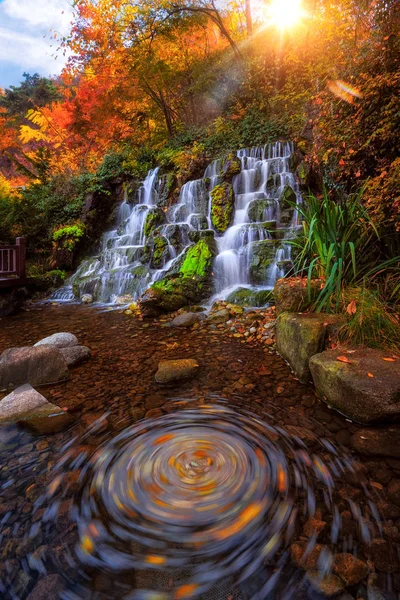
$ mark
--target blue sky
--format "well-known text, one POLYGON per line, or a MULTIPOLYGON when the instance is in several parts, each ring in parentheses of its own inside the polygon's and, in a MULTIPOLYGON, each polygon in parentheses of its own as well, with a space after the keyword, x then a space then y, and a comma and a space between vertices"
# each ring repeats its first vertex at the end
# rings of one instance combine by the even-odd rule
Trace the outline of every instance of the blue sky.
POLYGON ((66 59, 60 54, 55 61, 56 40, 51 40, 51 29, 64 35, 68 34, 73 12, 68 0, 0 0, 0 88, 16 85, 22 80, 22 75, 24 71, 32 74, 36 72, 43 76, 57 75, 61 70, 66 59))

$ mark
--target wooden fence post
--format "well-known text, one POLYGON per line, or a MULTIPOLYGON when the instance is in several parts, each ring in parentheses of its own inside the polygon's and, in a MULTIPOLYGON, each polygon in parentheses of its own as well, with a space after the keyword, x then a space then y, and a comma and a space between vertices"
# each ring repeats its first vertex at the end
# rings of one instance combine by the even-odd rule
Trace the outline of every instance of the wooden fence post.
POLYGON ((20 278, 25 278, 26 274, 26 252, 25 237, 17 237, 16 240, 16 245, 18 246, 17 251, 17 276, 20 278))

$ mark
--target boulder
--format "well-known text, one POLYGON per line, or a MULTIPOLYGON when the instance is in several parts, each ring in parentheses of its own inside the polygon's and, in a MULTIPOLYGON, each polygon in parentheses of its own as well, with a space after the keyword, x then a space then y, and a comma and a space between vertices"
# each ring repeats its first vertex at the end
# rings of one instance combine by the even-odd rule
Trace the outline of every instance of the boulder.
POLYGON ((163 279, 154 283, 152 287, 145 291, 138 303, 144 317, 157 316, 163 312, 175 311, 182 307, 194 304, 211 295, 213 290, 212 267, 217 252, 216 241, 210 237, 200 239, 196 244, 187 249, 177 272, 170 274, 163 279))
POLYGON ((235 200, 232 185, 229 183, 225 182, 215 186, 211 192, 211 219, 213 227, 220 233, 224 233, 230 225, 232 220, 235 200))
POLYGON ((191 326, 199 320, 199 315, 198 313, 190 312, 184 312, 173 319, 171 323, 171 326, 176 327, 181 327, 185 328, 191 326))
POLYGON ((226 158, 222 169, 221 176, 224 181, 232 181, 233 177, 241 172, 241 162, 235 153, 230 153, 226 158))
POLYGON ((60 348, 60 351, 66 362, 69 367, 73 367, 85 361, 89 360, 91 356, 91 352, 89 348, 85 346, 75 346, 71 347, 60 348))
POLYGON ((282 210, 283 209, 292 208, 292 204, 296 204, 296 194, 291 186, 287 185, 286 185, 283 190, 280 197, 279 202, 282 210))
POLYGON ((354 449, 361 454, 386 456, 393 458, 400 458, 400 427, 387 427, 382 428, 369 428, 361 429, 354 433, 351 439, 351 444, 354 449))
POLYGON ((52 345, 61 348, 77 346, 79 342, 78 341, 77 337, 73 334, 65 332, 59 332, 61 333, 56 333, 40 340, 33 346, 35 347, 43 345, 52 345))
POLYGON ((304 382, 308 382, 311 377, 309 366, 309 361, 312 356, 325 350, 330 335, 343 324, 343 319, 337 315, 331 315, 319 313, 281 313, 277 321, 276 330, 276 347, 279 353, 289 364, 300 381, 304 382))
MULTIPOLYGON (((255 242, 248 244, 248 255, 250 256, 249 267, 249 275, 251 283, 263 285, 267 281, 269 269, 275 260, 277 245, 280 242, 270 239, 266 239, 261 241, 255 242)), ((275 223, 276 222, 265 223, 267 230, 271 223, 275 223)))
POLYGON ((0 356, 0 390, 17 387, 22 384, 28 383, 35 385, 53 383, 67 379, 69 375, 67 364, 59 349, 52 345, 42 345, 34 347, 29 347, 11 348, 4 351, 0 356))
POLYGON ((382 351, 368 348, 359 348, 346 353, 342 350, 329 350, 313 356, 309 363, 311 373, 318 392, 328 404, 350 418, 361 423, 380 422, 400 416, 400 360, 392 358, 382 351), (344 354, 347 362, 343 362, 337 358, 344 354))
POLYGON ((199 366, 196 360, 190 359, 177 359, 175 360, 169 360, 161 361, 158 366, 158 370, 155 376, 156 382, 164 384, 189 378, 195 375, 199 366))
POLYGON ((271 199, 264 198, 260 199, 256 199, 250 202, 247 209, 247 215, 250 221, 251 222, 255 223, 267 221, 277 204, 275 200, 271 199))
POLYGON ((38 392, 29 384, 25 384, 15 390, 0 401, 0 423, 8 423, 23 422, 42 433, 48 432, 53 425, 57 422, 57 431, 61 422, 63 426, 71 422, 71 417, 59 407, 51 403, 42 395, 38 392))
POLYGON ((156 207, 151 207, 148 212, 145 221, 143 231, 147 239, 151 235, 156 228, 163 224, 165 220, 165 215, 164 211, 160 208, 156 207))
POLYGON ((307 278, 295 277, 277 280, 273 291, 277 315, 283 312, 300 312, 305 310, 314 303, 318 296, 324 283, 322 279, 311 280, 309 286, 307 278))

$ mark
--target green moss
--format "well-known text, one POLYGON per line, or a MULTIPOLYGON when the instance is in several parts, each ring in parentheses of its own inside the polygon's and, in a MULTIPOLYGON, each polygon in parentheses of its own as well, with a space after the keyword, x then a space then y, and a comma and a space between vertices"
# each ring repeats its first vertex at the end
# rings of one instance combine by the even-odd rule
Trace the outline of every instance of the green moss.
POLYGON ((216 186, 211 193, 211 218, 214 228, 221 233, 224 233, 230 225, 232 219, 234 207, 234 196, 231 184, 225 182, 216 186))
POLYGON ((184 276, 190 277, 194 276, 203 277, 207 276, 208 272, 213 260, 215 254, 211 249, 210 243, 208 239, 202 238, 193 246, 189 248, 184 261, 179 272, 184 276))
MULTIPOLYGON (((265 216, 265 212, 272 206, 276 203, 272 200, 264 199, 257 199, 259 200, 254 200, 249 204, 248 211, 248 216, 251 222, 255 222, 253 223, 264 221, 265 216)), ((276 222, 275 227, 276 229, 276 222)))
POLYGON ((158 235, 153 237, 153 251, 151 261, 151 267, 158 269, 162 267, 168 246, 168 242, 166 238, 162 235, 158 235))
POLYGON ((222 168, 221 177, 226 181, 231 181, 233 177, 241 172, 241 162, 235 153, 230 153, 226 158, 223 169, 222 168))
POLYGON ((263 240, 265 241, 255 242, 250 245, 251 259, 249 273, 252 284, 263 284, 266 280, 268 268, 273 264, 276 251, 276 244, 275 240, 263 240))
POLYGON ((245 288, 239 288, 231 293, 227 299, 227 302, 235 304, 242 306, 251 307, 261 307, 265 305, 272 300, 272 290, 260 290, 245 288))
POLYGON ((161 209, 157 208, 151 208, 148 213, 145 221, 144 228, 144 235, 148 238, 153 233, 154 229, 161 225, 164 221, 165 217, 164 213, 161 209))
POLYGON ((296 195, 294 191, 291 186, 287 185, 286 185, 283 190, 279 200, 281 207, 281 209, 286 208, 293 208, 293 204, 297 203, 296 202, 296 195))

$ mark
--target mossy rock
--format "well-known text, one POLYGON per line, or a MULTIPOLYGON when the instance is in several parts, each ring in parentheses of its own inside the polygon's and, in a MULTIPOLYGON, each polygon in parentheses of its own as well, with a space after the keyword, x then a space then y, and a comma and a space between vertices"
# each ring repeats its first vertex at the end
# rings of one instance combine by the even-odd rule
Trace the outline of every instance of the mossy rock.
POLYGON ((291 208, 287 208, 281 211, 280 216, 280 226, 282 226, 288 228, 290 227, 293 217, 294 213, 294 209, 293 207, 291 208))
POLYGON ((190 220, 190 226, 197 230, 204 230, 208 229, 209 225, 208 224, 208 220, 206 216, 201 214, 192 214, 190 220))
POLYGON ((204 229, 206 230, 201 230, 189 231, 188 236, 189 240, 194 243, 197 243, 200 239, 209 237, 214 238, 214 231, 209 229, 204 229))
POLYGON ((276 346, 278 351, 283 358, 288 361, 295 374, 301 381, 305 383, 309 381, 311 377, 309 366, 309 361, 312 356, 325 350, 330 335, 343 324, 343 319, 341 316, 318 313, 281 313, 278 319, 276 329, 276 346))
POLYGON ((269 267, 273 264, 275 257, 277 244, 276 244, 275 240, 264 240, 259 242, 254 242, 248 245, 248 249, 251 259, 249 269, 249 275, 250 279, 253 284, 263 284, 266 280, 269 267))
POLYGON ((283 312, 300 312, 308 309, 316 300, 324 284, 323 280, 319 279, 311 280, 309 286, 307 278, 295 277, 291 278, 281 279, 276 282, 273 292, 275 301, 277 315, 283 312))
POLYGON ((310 187, 312 170, 311 165, 303 160, 297 167, 296 174, 299 180, 301 188, 304 190, 306 190, 310 187))
POLYGON ((271 207, 275 207, 277 203, 273 200, 267 199, 257 199, 250 202, 247 211, 248 217, 250 221, 254 223, 264 221, 266 220, 266 214, 271 207))
POLYGON ((159 180, 158 189, 158 201, 157 203, 159 207, 164 207, 168 205, 168 202, 172 195, 177 185, 177 179, 175 174, 172 170, 160 176, 159 180))
POLYGON ((155 235, 152 240, 152 252, 150 261, 150 265, 152 268, 159 269, 163 266, 168 254, 168 240, 164 236, 160 235, 155 235))
POLYGON ((224 181, 231 182, 234 176, 241 172, 241 162, 235 153, 230 153, 225 160, 223 168, 221 173, 221 177, 224 181))
POLYGON ((145 220, 144 227, 143 231, 146 238, 149 238, 155 229, 163 223, 165 219, 165 215, 163 210, 159 208, 154 207, 150 208, 145 220))
POLYGON ((296 194, 291 186, 287 185, 286 185, 283 190, 280 197, 279 201, 281 208, 281 210, 291 208, 293 208, 292 204, 296 204, 296 194))
POLYGON ((234 197, 232 185, 226 182, 215 186, 211 193, 211 218, 213 227, 220 233, 224 233, 230 225, 233 217, 234 207, 234 197))
POLYGON ((232 292, 227 299, 227 302, 238 305, 244 307, 262 307, 268 304, 272 299, 272 290, 260 290, 248 288, 239 288, 232 292))
POLYGON ((213 238, 208 237, 200 239, 195 245, 188 248, 185 254, 178 273, 170 274, 165 278, 157 282, 143 294, 139 301, 140 307, 144 316, 151 316, 166 312, 173 311, 185 306, 197 303, 212 293, 213 286, 212 275, 212 265, 217 252, 216 242, 213 238))

